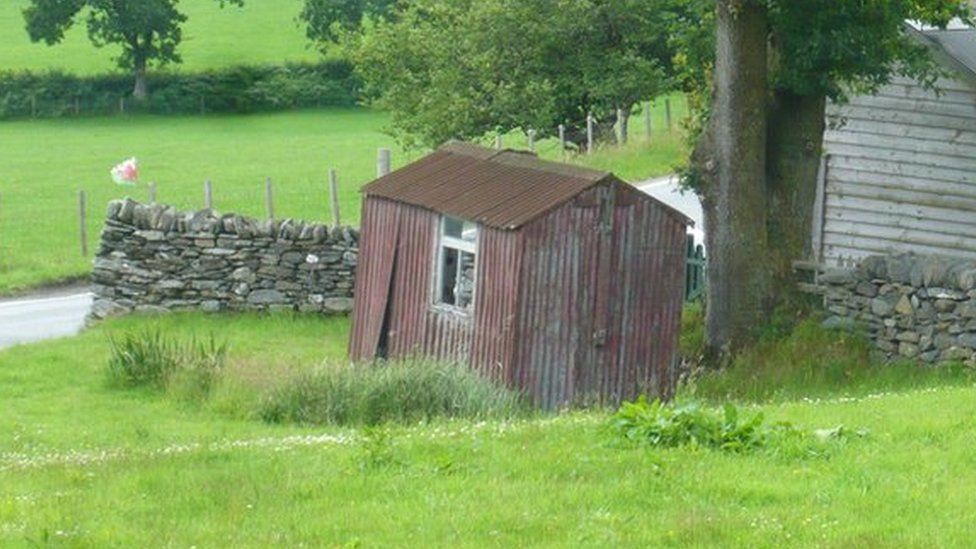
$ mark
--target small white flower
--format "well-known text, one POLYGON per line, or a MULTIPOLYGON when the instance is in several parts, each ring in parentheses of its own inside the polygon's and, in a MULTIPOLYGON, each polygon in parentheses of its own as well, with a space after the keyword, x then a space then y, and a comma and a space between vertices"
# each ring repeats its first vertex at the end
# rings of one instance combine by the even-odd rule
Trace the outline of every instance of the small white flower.
POLYGON ((317 255, 313 254, 308 254, 306 258, 306 263, 311 264, 316 264, 320 262, 320 258, 317 255))

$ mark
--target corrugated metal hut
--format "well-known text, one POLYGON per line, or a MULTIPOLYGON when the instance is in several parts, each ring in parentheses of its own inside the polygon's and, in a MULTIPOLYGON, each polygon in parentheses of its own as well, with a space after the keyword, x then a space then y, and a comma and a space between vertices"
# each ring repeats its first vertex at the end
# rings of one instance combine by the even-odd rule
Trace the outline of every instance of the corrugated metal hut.
POLYGON ((551 408, 582 401, 614 402, 643 392, 665 395, 670 391, 683 293, 685 232, 689 221, 684 215, 635 189, 611 174, 542 160, 532 154, 452 142, 420 160, 365 185, 350 353, 352 360, 420 355, 461 362, 530 396, 536 405, 551 408))
POLYGON ((912 251, 917 253, 976 258, 976 29, 956 23, 946 30, 917 28, 910 30, 922 44, 927 44, 947 74, 931 89, 909 78, 896 78, 874 95, 855 96, 849 103, 829 106, 828 121, 834 126, 825 133, 825 161, 821 175, 818 205, 814 214, 813 249, 817 259, 829 264, 848 265, 868 255, 912 251))

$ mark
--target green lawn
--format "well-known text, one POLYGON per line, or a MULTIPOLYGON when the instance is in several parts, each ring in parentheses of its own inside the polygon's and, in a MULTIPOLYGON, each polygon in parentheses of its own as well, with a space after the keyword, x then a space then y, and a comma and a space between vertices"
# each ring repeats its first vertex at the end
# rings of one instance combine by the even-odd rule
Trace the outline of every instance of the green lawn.
POLYGON ((737 455, 693 448, 662 450, 628 448, 609 443, 603 428, 608 416, 600 411, 506 422, 452 422, 364 431, 272 426, 226 414, 209 405, 190 406, 147 392, 107 389, 103 381, 108 334, 155 324, 174 336, 215 332, 229 341, 233 367, 273 382, 282 371, 310 367, 323 359, 342 360, 347 321, 290 317, 176 315, 163 318, 131 318, 103 324, 79 337, 0 351, 0 545, 117 546, 487 546, 858 546, 964 546, 970 543, 976 473, 972 449, 976 439, 976 388, 959 381, 922 389, 907 386, 885 393, 848 398, 842 390, 822 400, 769 403, 754 407, 772 421, 789 421, 804 429, 844 426, 869 433, 836 446, 827 456, 800 458, 765 454, 737 455))
MULTIPOLYGON (((184 61, 176 70, 191 71, 245 64, 277 64, 288 61, 314 61, 320 57, 319 53, 310 47, 302 28, 296 21, 303 0, 248 0, 244 8, 230 7, 220 10, 217 0, 181 0, 180 9, 190 17, 184 28, 181 50, 184 61)), ((28 4, 28 0, 6 0, 0 3, 0 69, 33 70, 58 69, 77 74, 91 74, 118 70, 113 60, 120 50, 115 45, 99 49, 91 46, 84 21, 68 31, 62 44, 50 47, 42 43, 32 43, 25 30, 21 10, 28 4)))
MULTIPOLYGON (((423 151, 401 152, 384 132, 389 120, 385 113, 361 109, 336 109, 239 116, 176 117, 139 116, 0 122, 0 248, 0 295, 88 273, 91 260, 80 255, 77 204, 77 193, 82 188, 89 194, 88 248, 96 248, 104 209, 108 200, 129 195, 145 201, 148 181, 156 181, 159 201, 187 209, 203 207, 203 182, 209 178, 213 181, 215 206, 219 211, 264 215, 264 178, 271 177, 275 184, 276 216, 328 220, 327 171, 333 167, 339 171, 343 221, 358 223, 360 186, 375 175, 376 148, 386 146, 394 149, 394 167, 422 155, 423 151), (143 184, 136 188, 115 186, 107 173, 114 164, 132 155, 140 160, 143 184)), ((682 159, 682 140, 678 131, 657 135, 650 144, 639 137, 625 149, 605 148, 592 156, 572 160, 615 171, 624 178, 637 179, 667 173, 682 159)), ((552 158, 563 158, 553 140, 539 143, 540 154, 552 158)), ((663 128, 663 107, 656 110, 656 127, 663 128)), ((520 146, 513 137, 505 145, 520 146)))

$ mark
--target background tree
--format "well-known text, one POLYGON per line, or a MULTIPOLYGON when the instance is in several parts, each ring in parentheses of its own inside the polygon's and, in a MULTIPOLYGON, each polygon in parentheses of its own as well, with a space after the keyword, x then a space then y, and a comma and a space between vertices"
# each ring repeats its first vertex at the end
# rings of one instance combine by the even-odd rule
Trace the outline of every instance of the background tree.
POLYGON ((809 257, 817 172, 822 151, 827 99, 843 101, 848 93, 871 93, 900 73, 932 85, 941 72, 923 45, 913 38, 907 19, 942 27, 955 17, 967 19, 971 16, 966 0, 876 0, 869 2, 837 2, 833 0, 689 0, 689 4, 705 11, 696 23, 693 18, 677 22, 676 40, 694 48, 684 50, 685 83, 693 86, 711 82, 711 90, 694 90, 694 96, 711 98, 710 102, 700 102, 701 132, 697 137, 687 182, 699 192, 704 205, 710 261, 706 328, 708 349, 717 357, 751 342, 775 308, 789 303, 796 293, 790 266, 793 260, 809 257), (715 21, 714 31, 701 23, 715 21))
POLYGON ((667 39, 667 9, 677 2, 648 2, 640 0, 417 0, 408 4, 398 4, 395 12, 345 39, 344 43, 357 68, 380 105, 392 112, 394 130, 407 143, 437 144, 451 138, 473 139, 488 133, 533 128, 545 133, 564 123, 580 142, 588 112, 611 124, 617 108, 628 111, 636 102, 653 97, 668 88, 672 54, 667 39))
MULTIPOLYGON (((80 18, 86 18, 89 38, 98 48, 109 44, 118 44, 122 46, 122 53, 116 60, 120 68, 132 70, 134 78, 133 96, 139 99, 145 99, 148 93, 147 82, 147 68, 152 63, 160 66, 181 61, 177 48, 182 39, 181 26, 188 18, 177 9, 177 0, 30 0, 30 4, 23 10, 27 31, 32 41, 43 41, 49 45, 57 44, 63 40, 65 32, 80 18)), ((217 0, 221 5, 230 4, 243 5, 243 0, 217 0)))
POLYGON ((393 14, 397 0, 305 0, 299 19, 305 24, 307 37, 311 40, 325 45, 337 43, 344 32, 358 31, 366 19, 376 20, 385 19, 393 14))

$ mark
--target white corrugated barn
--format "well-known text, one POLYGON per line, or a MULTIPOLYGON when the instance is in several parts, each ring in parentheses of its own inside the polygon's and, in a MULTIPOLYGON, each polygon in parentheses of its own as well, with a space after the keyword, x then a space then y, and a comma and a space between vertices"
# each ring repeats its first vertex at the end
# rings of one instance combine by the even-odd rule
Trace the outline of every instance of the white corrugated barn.
POLYGON ((906 78, 898 78, 875 95, 855 97, 847 104, 829 106, 828 117, 830 126, 825 136, 825 156, 814 223, 813 249, 822 263, 846 266, 867 255, 905 251, 976 258, 976 29, 958 26, 945 30, 915 30, 919 38, 931 46, 939 62, 952 72, 937 83, 938 92, 906 78))

